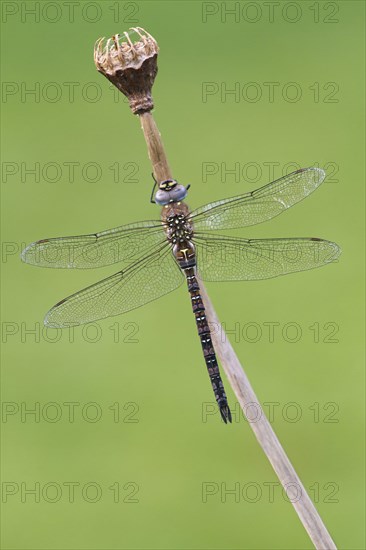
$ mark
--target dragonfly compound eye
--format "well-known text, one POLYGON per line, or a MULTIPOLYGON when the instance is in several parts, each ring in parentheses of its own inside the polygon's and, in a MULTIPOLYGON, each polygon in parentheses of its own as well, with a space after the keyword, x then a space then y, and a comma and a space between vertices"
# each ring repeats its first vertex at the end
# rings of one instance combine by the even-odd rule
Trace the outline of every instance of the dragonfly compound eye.
POLYGON ((160 205, 164 206, 170 203, 183 201, 182 200, 186 197, 187 193, 187 189, 186 187, 175 182, 168 187, 163 188, 162 185, 167 182, 163 182, 163 184, 160 184, 158 190, 155 195, 155 202, 160 205))

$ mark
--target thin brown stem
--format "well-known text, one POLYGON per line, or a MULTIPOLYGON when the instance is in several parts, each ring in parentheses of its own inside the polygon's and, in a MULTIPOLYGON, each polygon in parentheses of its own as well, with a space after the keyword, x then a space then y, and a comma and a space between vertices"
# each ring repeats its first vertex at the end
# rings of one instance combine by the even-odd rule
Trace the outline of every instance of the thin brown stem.
POLYGON ((172 179, 172 174, 167 159, 160 134, 151 112, 145 112, 139 115, 141 125, 147 145, 149 157, 152 165, 155 178, 158 182, 161 182, 168 179, 172 179))
MULTIPOLYGON (((262 409, 259 420, 251 422, 247 414, 253 404, 260 408, 258 399, 232 347, 223 330, 216 332, 212 335, 215 347, 227 377, 250 426, 279 479, 289 499, 292 503, 301 521, 316 549, 327 550, 336 550, 335 544, 320 517, 314 505, 294 469, 262 409)), ((155 177, 159 181, 173 178, 171 173, 162 142, 161 137, 151 112, 147 112, 139 115, 155 177)), ((207 319, 215 326, 220 326, 219 320, 202 282, 200 282, 202 295, 207 312, 207 319)))

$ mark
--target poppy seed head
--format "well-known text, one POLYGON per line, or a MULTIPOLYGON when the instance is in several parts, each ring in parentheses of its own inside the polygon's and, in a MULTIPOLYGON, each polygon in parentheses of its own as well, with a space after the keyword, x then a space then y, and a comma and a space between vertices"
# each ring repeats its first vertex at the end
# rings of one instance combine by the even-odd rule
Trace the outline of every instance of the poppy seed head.
POLYGON ((158 44, 152 36, 140 27, 130 28, 131 33, 125 32, 121 35, 117 34, 105 41, 105 37, 98 39, 94 49, 94 60, 97 70, 115 85, 129 100, 131 109, 135 115, 153 109, 153 102, 151 92, 157 71, 158 44), (130 35, 135 35, 133 41, 130 35))

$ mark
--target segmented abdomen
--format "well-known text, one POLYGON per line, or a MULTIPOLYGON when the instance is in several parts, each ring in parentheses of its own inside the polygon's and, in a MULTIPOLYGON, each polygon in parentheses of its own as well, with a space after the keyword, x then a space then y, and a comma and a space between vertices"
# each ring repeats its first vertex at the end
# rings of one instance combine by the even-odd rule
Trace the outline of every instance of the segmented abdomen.
POLYGON ((219 407, 221 415, 225 423, 231 422, 231 413, 228 405, 223 383, 221 378, 218 364, 206 316, 205 308, 203 303, 198 282, 195 273, 195 268, 191 267, 184 270, 187 280, 188 288, 191 298, 193 312, 195 316, 197 327, 208 372, 217 403, 219 407))

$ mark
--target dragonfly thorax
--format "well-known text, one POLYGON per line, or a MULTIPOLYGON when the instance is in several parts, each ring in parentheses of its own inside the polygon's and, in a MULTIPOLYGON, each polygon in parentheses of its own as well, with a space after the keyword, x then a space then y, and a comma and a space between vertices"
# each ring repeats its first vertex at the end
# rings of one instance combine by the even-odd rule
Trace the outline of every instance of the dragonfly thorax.
POLYGON ((180 184, 175 180, 170 180, 163 181, 159 184, 159 188, 155 195, 155 202, 160 205, 164 206, 170 203, 182 201, 187 195, 188 188, 180 184))
POLYGON ((187 217, 183 214, 178 214, 174 215, 171 215, 166 218, 166 231, 168 239, 174 244, 183 243, 190 240, 192 236, 192 229, 191 225, 187 221, 187 217))

